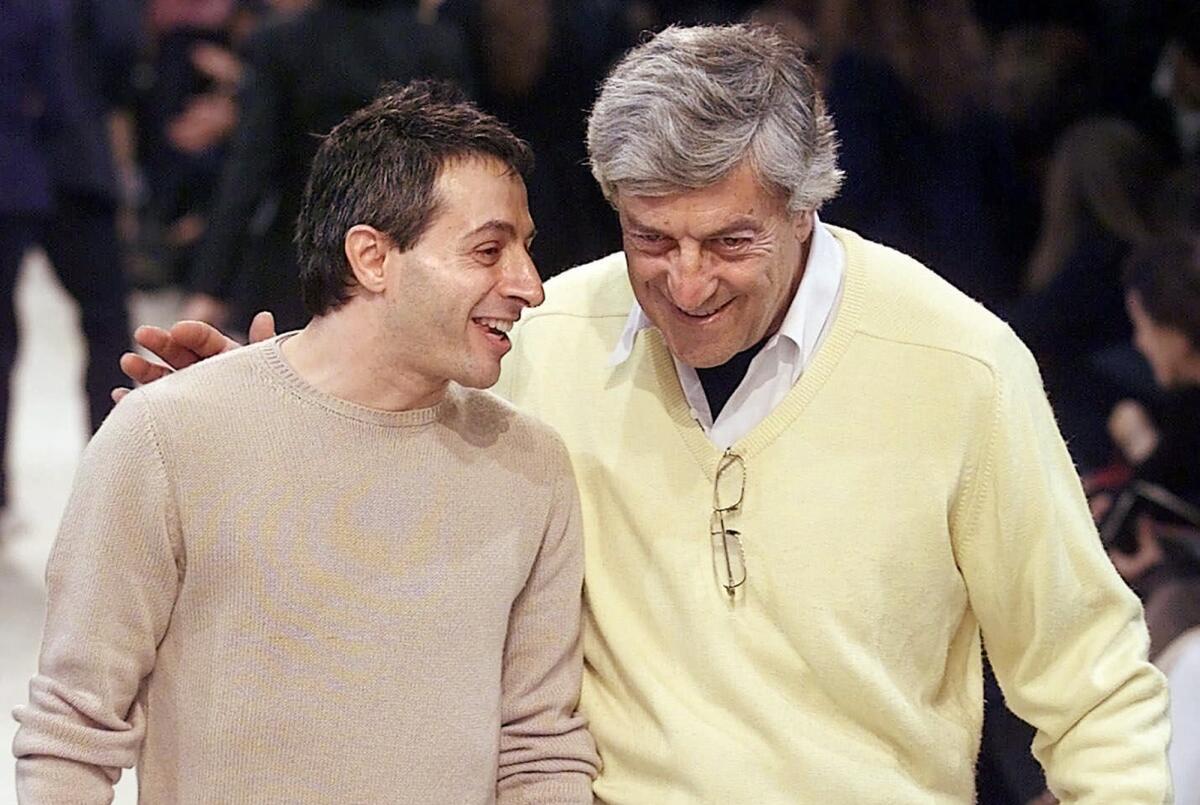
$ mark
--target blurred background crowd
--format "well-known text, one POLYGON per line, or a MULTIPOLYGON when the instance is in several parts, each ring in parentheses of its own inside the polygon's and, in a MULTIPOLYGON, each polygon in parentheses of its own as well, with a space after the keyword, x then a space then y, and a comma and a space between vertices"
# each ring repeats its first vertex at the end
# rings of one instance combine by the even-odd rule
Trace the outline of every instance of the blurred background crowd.
MULTIPOLYGON (((110 387, 122 384, 116 361, 129 344, 129 290, 181 288, 181 314, 237 331, 260 308, 274 311, 281 330, 303 326, 290 233, 317 136, 373 96, 384 82, 431 76, 453 79, 533 145, 538 161, 528 189, 539 232, 534 255, 544 277, 620 248, 619 230, 585 163, 585 116, 607 67, 640 37, 667 24, 753 20, 779 28, 808 47, 840 136, 845 187, 821 217, 908 252, 1006 319, 1033 350, 1099 521, 1119 515, 1125 520, 1106 529, 1115 566, 1146 602, 1154 656, 1169 673, 1184 644, 1200 642, 1200 543, 1188 504, 1200 504, 1200 76, 1200 15, 1195 0, 798 0, 699 2, 660 0, 0 0, 0 441, 8 430, 9 382, 18 350, 14 290, 24 256, 39 249, 78 306, 88 357, 84 383, 92 427, 108 412, 110 387), (1170 495, 1129 515, 1128 492, 1138 484, 1170 495)), ((1003 709, 1001 692, 989 678, 988 722, 980 764, 980 800, 985 803, 1052 802, 1028 750, 1033 731, 1003 709)), ((1198 739, 1200 712, 1175 714, 1177 734, 1198 739)), ((1200 802, 1200 755, 1194 773, 1175 769, 1200 802)), ((8 485, 0 464, 0 513, 8 485)))

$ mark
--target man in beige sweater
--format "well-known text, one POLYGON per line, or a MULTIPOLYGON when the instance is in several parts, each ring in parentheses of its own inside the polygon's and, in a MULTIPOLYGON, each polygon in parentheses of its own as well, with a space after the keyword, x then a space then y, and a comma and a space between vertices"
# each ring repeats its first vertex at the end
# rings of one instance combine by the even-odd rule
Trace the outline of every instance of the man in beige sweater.
POLYGON ((48 615, 41 658, 14 744, 19 799, 24 803, 106 803, 122 768, 136 766, 144 802, 587 803, 598 760, 576 707, 581 675, 579 628, 582 562, 577 495, 567 453, 554 433, 482 390, 496 382, 512 324, 543 295, 526 247, 534 234, 522 178, 531 154, 504 126, 438 85, 418 84, 380 99, 335 128, 316 156, 298 228, 305 301, 315 318, 303 331, 269 340, 133 393, 115 410, 86 451, 48 570, 48 615))

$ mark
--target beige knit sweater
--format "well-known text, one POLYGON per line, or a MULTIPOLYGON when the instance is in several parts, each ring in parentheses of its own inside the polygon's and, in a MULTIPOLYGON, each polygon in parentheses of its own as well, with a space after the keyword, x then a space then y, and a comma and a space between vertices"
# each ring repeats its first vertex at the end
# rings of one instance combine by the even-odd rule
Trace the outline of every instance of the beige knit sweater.
POLYGON ((553 433, 487 393, 456 387, 434 408, 395 413, 368 409, 324 395, 301 380, 283 360, 277 339, 206 362, 132 394, 109 417, 84 455, 47 573, 49 601, 43 648, 27 706, 17 708, 17 788, 22 803, 107 803, 121 768, 137 765, 141 801, 154 803, 588 803, 597 759, 583 721, 575 712, 582 668, 578 640, 582 562, 577 495, 567 455, 553 433))

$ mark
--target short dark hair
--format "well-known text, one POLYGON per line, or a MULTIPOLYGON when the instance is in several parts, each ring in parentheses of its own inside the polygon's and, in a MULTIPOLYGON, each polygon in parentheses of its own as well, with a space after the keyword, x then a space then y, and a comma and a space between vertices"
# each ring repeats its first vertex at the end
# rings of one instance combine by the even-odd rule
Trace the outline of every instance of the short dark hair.
POLYGON ((1194 348, 1200 349, 1200 236, 1191 232, 1163 235, 1146 243, 1134 251, 1124 265, 1124 281, 1127 289, 1136 293, 1148 316, 1158 324, 1182 331, 1194 348))
POLYGON ((386 86, 382 95, 335 126, 321 144, 312 163, 296 228, 295 241, 298 251, 302 299, 310 315, 319 316, 339 307, 350 297, 355 282, 344 252, 344 238, 349 229, 360 224, 370 225, 387 234, 401 252, 412 247, 430 226, 440 207, 434 185, 443 167, 454 159, 473 156, 493 157, 523 177, 532 169, 533 151, 498 119, 478 109, 451 83, 422 80, 399 86, 386 86))

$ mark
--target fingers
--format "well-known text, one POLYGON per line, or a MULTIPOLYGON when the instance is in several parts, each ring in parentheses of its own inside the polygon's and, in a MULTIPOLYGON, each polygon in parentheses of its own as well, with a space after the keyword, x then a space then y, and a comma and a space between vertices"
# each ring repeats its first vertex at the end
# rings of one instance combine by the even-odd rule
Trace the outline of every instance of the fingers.
POLYGON ((184 368, 204 359, 238 347, 238 343, 226 337, 217 329, 206 323, 198 321, 181 321, 173 325, 169 331, 153 326, 140 326, 134 333, 135 341, 174 369, 184 368))
POLYGON ((120 363, 120 368, 134 383, 143 384, 153 382, 171 373, 172 369, 152 362, 135 353, 129 352, 121 356, 120 363))
MULTIPOLYGON (((120 360, 120 369, 136 384, 146 384, 156 381, 178 369, 184 368, 204 359, 240 346, 210 325, 196 321, 184 321, 175 323, 169 331, 155 326, 141 326, 134 331, 135 342, 165 362, 167 366, 157 364, 135 353, 125 353, 120 360)), ((129 391, 124 388, 115 388, 110 395, 115 402, 119 402, 129 391)))
POLYGON ((153 326, 142 326, 137 328, 134 333, 135 342, 162 360, 171 367, 175 369, 180 369, 195 363, 199 358, 196 354, 178 341, 174 332, 178 324, 169 331, 153 326))
POLYGON ((165 355, 159 355, 176 369, 241 346, 227 337, 210 324, 198 321, 181 321, 172 326, 169 335, 181 358, 188 362, 178 365, 165 355))
POLYGON ((150 325, 141 325, 134 330, 134 340, 142 347, 157 354, 157 350, 161 348, 162 344, 170 339, 169 333, 162 328, 150 325))
POLYGON ((254 316, 249 329, 249 338, 251 343, 257 343, 268 339, 276 335, 275 325, 273 314, 268 311, 261 311, 254 316))

